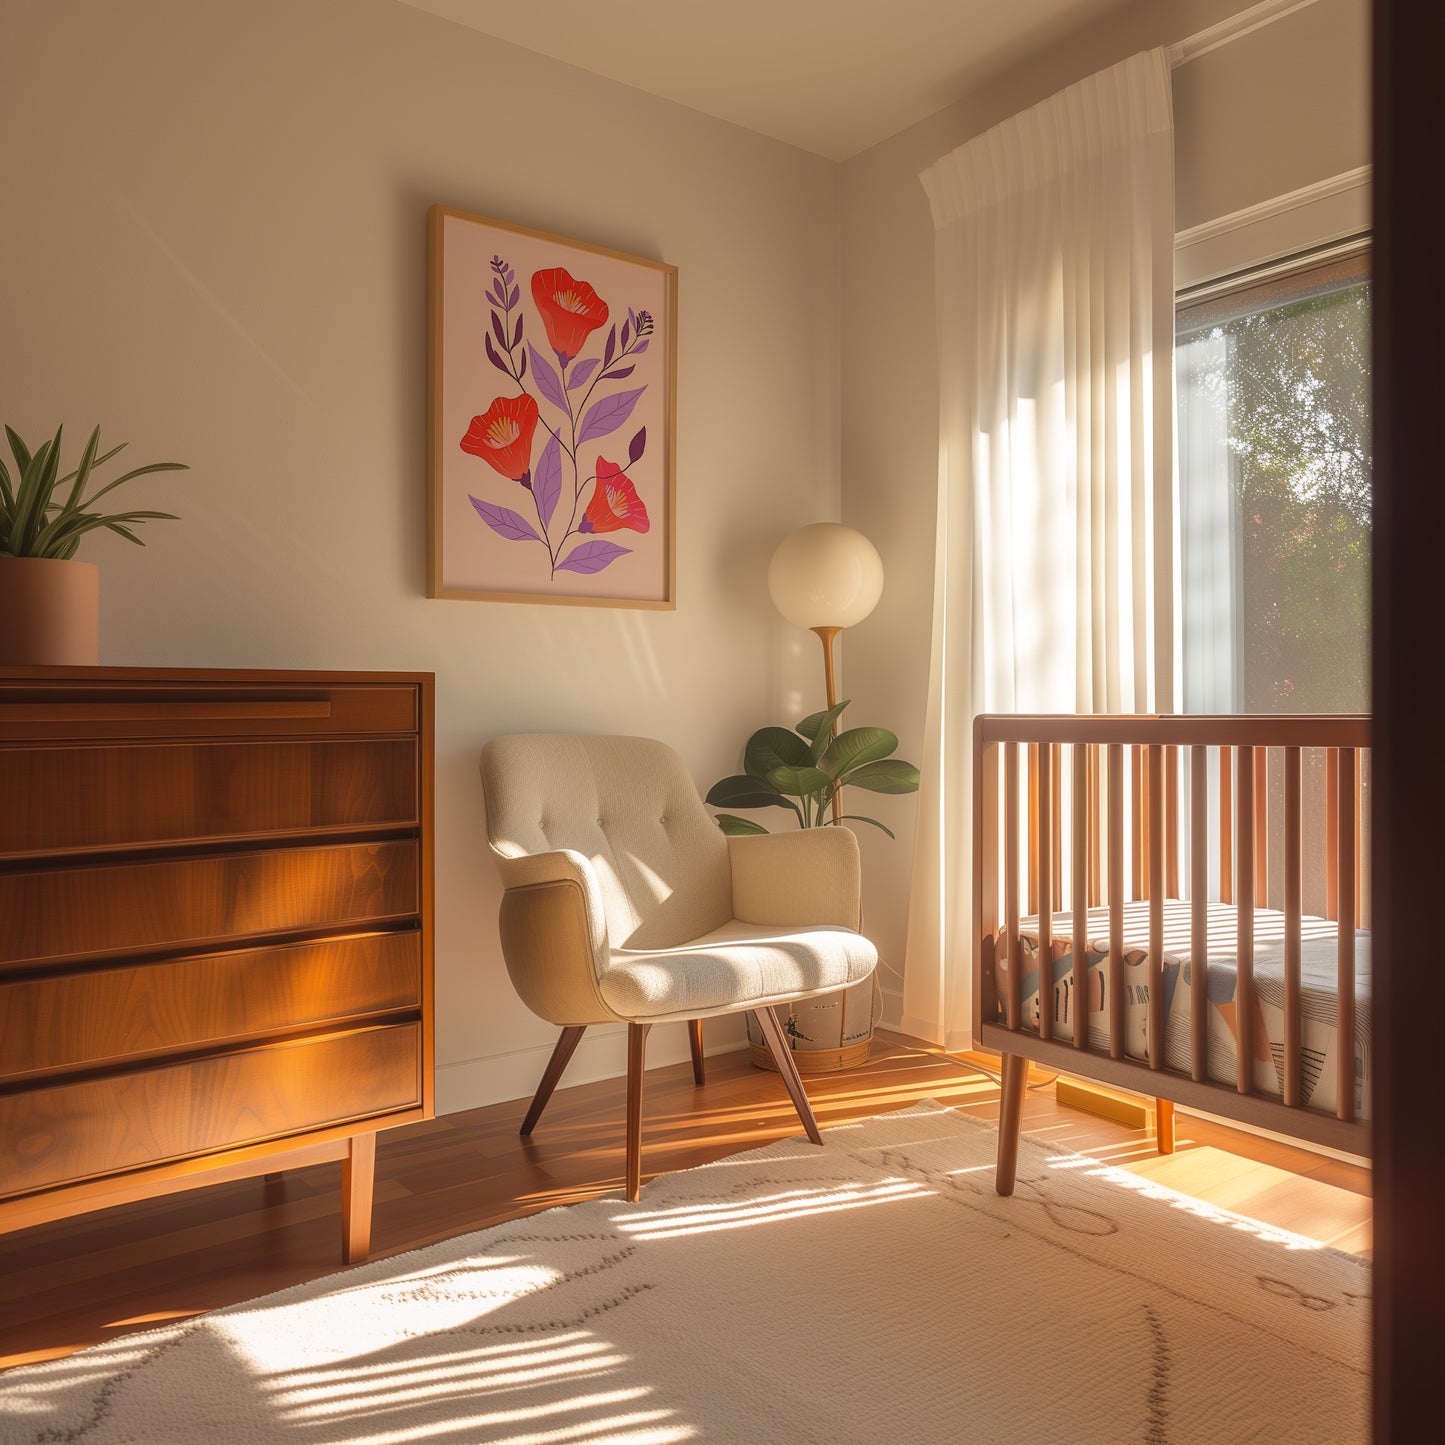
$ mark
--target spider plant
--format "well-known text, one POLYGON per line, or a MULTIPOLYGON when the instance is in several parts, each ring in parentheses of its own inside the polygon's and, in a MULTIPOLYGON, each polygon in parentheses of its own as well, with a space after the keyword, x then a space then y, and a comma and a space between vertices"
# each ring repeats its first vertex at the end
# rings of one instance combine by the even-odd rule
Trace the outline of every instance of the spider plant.
POLYGON ((152 463, 127 472, 86 495, 94 471, 122 451, 124 443, 100 454, 100 427, 93 429, 76 470, 60 475, 62 427, 33 452, 8 424, 5 428, 16 469, 14 478, 0 457, 0 557, 71 560, 85 534, 101 527, 113 531, 139 546, 144 544, 131 528, 136 524, 153 519, 176 519, 173 514, 149 510, 100 512, 94 506, 103 496, 136 477, 150 473, 188 469, 183 464, 168 462, 152 463), (62 501, 56 494, 69 487, 62 501))
MULTIPOLYGON (((801 827, 829 826, 833 821, 829 810, 834 795, 845 785, 879 793, 912 793, 920 786, 917 766, 891 757, 898 745, 898 737, 883 728, 859 727, 832 734, 839 716, 849 704, 846 699, 833 708, 804 718, 793 730, 770 726, 753 733, 744 750, 744 773, 723 778, 708 791, 705 802, 715 807, 753 808, 776 807, 791 809, 801 827)), ((724 834, 739 836, 767 833, 761 824, 724 811, 715 818, 724 834)), ((877 819, 849 813, 840 820, 868 822, 893 838, 893 832, 877 819)))

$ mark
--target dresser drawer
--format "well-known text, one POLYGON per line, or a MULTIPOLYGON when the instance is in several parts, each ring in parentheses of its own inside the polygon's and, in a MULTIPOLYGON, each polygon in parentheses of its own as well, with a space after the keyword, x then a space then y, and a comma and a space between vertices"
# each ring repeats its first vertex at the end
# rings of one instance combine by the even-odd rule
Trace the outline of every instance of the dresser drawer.
POLYGON ((0 1095, 0 1138, 3 1142, 2 1197, 205 1152, 252 1144, 310 1129, 387 1114, 419 1105, 421 1027, 417 1023, 368 1029, 252 1049, 226 1055, 0 1095))
POLYGON ((414 737, 382 739, 36 746, 0 746, 0 797, 8 801, 0 817, 0 858, 58 854, 417 823, 419 786, 418 743, 414 737))
POLYGON ((137 951, 240 941, 259 934, 312 929, 354 930, 355 926, 416 915, 419 905, 419 859, 416 839, 267 850, 0 874, 0 972, 15 965, 67 958, 123 956, 137 951))
POLYGON ((183 737, 265 736, 416 732, 420 724, 418 686, 406 682, 373 684, 182 682, 95 681, 48 685, 35 681, 8 683, 0 677, 0 742, 183 737))
POLYGON ((162 1051, 174 1051, 359 1017, 421 1007, 421 935, 413 930, 182 958, 137 966, 72 972, 0 984, 0 1080, 39 1071, 89 1065, 162 1051))

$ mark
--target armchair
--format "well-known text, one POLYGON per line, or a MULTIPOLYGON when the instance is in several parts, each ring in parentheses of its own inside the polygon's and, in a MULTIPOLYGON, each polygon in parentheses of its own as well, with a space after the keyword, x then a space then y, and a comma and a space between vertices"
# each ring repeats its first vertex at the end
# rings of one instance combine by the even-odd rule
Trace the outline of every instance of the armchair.
POLYGON ((695 1083, 704 1083, 701 1020, 739 1011, 752 1011, 810 1140, 821 1145, 821 1135, 773 1006, 852 985, 872 974, 877 950, 855 930, 860 919, 860 867, 856 839, 842 827, 742 838, 725 838, 710 818, 679 755, 658 741, 627 737, 523 734, 488 742, 480 758, 489 838, 504 884, 499 931, 508 972, 524 1004, 563 1030, 519 1132, 530 1135, 587 1027, 624 1021, 628 1028, 626 1196, 636 1201, 641 1185, 641 1115, 645 1039, 654 1023, 688 1022, 695 1083))

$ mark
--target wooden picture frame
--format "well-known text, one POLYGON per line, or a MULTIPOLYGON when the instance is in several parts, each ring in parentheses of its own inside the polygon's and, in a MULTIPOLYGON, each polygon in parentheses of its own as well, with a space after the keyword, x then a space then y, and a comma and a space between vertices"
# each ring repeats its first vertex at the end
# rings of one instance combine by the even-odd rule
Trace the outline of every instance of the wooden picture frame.
POLYGON ((672 610, 676 605, 675 442, 676 390, 676 267, 436 204, 429 211, 429 597, 436 598, 672 610))

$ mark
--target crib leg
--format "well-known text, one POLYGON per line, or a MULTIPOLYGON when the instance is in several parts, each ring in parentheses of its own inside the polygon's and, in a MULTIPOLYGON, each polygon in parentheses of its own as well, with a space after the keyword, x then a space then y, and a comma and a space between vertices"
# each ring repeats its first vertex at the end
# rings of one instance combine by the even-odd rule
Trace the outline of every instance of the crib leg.
POLYGON ((998 1148, 996 1164, 996 1192, 1001 1196, 1011 1196, 1014 1190, 1023 1104, 1028 1078, 1028 1060, 1022 1056, 1004 1054, 1002 1060, 1002 1085, 998 1148))
POLYGON ((1173 1154, 1175 1147, 1174 1112, 1175 1107, 1172 1101, 1156 1098, 1156 1145, 1158 1154, 1173 1154))

